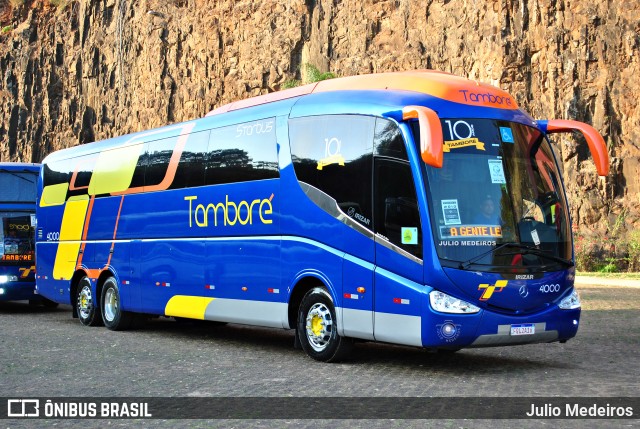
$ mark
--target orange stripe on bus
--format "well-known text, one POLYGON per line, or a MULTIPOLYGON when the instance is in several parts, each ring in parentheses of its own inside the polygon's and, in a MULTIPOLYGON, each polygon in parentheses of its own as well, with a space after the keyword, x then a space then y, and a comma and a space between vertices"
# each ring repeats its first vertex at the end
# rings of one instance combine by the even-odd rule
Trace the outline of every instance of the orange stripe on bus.
POLYGON ((96 157, 93 157, 88 159, 82 160, 81 161, 77 163, 72 175, 69 185, 69 190, 72 191, 87 189, 89 188, 89 185, 78 187, 75 186, 76 179, 79 172, 80 166, 84 165, 89 164, 97 159, 96 157))
POLYGON ((85 217, 85 221, 82 235, 81 239, 82 241, 79 254, 78 259, 76 266, 76 269, 80 268, 82 264, 83 257, 86 244, 86 240, 88 233, 88 229, 95 197, 93 194, 90 198, 86 216, 85 217))
POLYGON ((124 199, 124 195, 122 195, 121 200, 116 219, 114 228, 113 239, 110 250, 108 260, 105 266, 105 268, 109 266, 112 258, 113 252, 115 245, 116 235, 122 208, 124 199))

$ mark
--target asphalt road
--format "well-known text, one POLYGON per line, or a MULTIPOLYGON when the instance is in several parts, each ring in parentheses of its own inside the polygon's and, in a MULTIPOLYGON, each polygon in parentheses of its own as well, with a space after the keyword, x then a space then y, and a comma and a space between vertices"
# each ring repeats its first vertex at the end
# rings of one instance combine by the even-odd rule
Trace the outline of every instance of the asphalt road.
MULTIPOLYGON (((256 328, 232 324, 220 327, 203 324, 182 324, 163 318, 150 320, 128 332, 111 332, 104 328, 83 327, 71 315, 68 307, 51 310, 30 307, 24 303, 0 303, 0 397, 97 397, 120 396, 143 397, 315 397, 321 399, 327 397, 477 397, 567 396, 584 397, 640 396, 638 377, 640 373, 640 288, 579 285, 583 306, 581 325, 577 337, 565 344, 543 344, 496 348, 463 350, 451 355, 427 353, 421 349, 370 343, 359 343, 350 361, 336 364, 318 363, 293 348, 293 331, 256 328)), ((138 421, 114 420, 106 423, 112 427, 343 427, 514 427, 541 427, 531 420, 452 420, 436 422, 432 420, 381 421, 363 420, 289 420, 138 421)), ((629 427, 639 421, 563 420, 563 427, 629 427)), ((105 421, 53 420, 46 424, 61 427, 106 427, 105 421)), ((2 420, 3 427, 41 427, 44 421, 2 420)), ((545 420, 541 425, 557 427, 557 421, 545 420)))

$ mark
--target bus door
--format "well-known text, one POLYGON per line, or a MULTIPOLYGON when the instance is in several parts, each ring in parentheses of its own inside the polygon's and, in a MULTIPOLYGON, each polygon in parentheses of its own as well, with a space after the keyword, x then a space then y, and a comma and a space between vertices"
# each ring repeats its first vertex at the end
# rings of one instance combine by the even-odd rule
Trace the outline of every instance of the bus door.
POLYGON ((343 264, 343 297, 342 316, 345 336, 374 340, 374 322, 373 311, 374 289, 373 278, 374 266, 372 262, 374 258, 374 241, 369 237, 353 235, 352 237, 345 237, 345 239, 356 245, 359 250, 359 259, 345 253, 343 264))
POLYGON ((375 252, 376 261, 375 276, 374 330, 375 340, 418 346, 422 346, 421 335, 421 306, 423 285, 422 240, 422 233, 416 192, 409 162, 404 160, 384 157, 374 157, 374 206, 375 252))

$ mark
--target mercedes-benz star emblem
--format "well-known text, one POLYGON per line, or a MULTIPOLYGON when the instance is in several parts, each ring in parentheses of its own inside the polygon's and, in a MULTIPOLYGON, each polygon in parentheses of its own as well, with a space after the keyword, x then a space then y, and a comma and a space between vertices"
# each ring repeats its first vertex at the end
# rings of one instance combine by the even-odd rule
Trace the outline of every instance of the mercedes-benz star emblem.
POLYGON ((528 289, 526 285, 522 285, 519 289, 519 293, 522 298, 526 298, 527 297, 529 293, 528 289))

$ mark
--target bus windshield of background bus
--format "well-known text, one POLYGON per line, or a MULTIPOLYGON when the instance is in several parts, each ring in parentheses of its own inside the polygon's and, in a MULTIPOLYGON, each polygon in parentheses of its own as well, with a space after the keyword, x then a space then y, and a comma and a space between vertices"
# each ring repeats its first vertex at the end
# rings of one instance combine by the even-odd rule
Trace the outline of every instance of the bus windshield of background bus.
POLYGON ((35 240, 34 233, 34 228, 32 225, 32 216, 27 213, 22 213, 0 212, 0 261, 9 263, 13 262, 17 263, 32 262, 34 259, 35 240))
MULTIPOLYGON (((424 165, 426 185, 437 252, 444 266, 477 270, 485 270, 526 267, 554 270, 566 267, 572 257, 567 208, 560 175, 549 143, 537 129, 516 123, 484 119, 443 119, 444 155, 443 168, 437 168, 424 165)), ((414 135, 420 131, 413 125, 414 135)))
POLYGON ((37 175, 33 173, 28 173, 0 170, 0 205, 5 207, 0 209, 0 259, 4 264, 34 262, 34 240, 36 187, 37 175), (15 211, 9 207, 15 207, 25 205, 25 210, 15 211), (32 210, 27 208, 33 206, 32 210))

